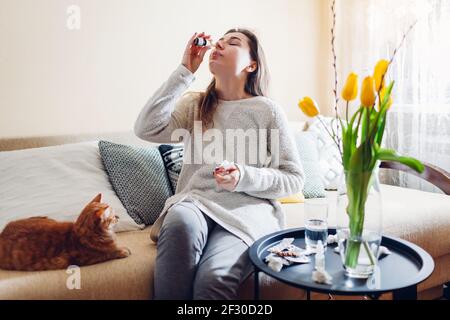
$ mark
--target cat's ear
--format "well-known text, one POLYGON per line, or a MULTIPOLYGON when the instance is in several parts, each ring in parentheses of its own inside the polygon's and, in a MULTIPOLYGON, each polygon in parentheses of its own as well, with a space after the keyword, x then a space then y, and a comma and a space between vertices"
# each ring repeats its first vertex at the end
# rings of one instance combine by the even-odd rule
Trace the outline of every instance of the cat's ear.
POLYGON ((89 203, 94 203, 96 202, 101 203, 103 199, 103 197, 102 193, 100 193, 89 203))

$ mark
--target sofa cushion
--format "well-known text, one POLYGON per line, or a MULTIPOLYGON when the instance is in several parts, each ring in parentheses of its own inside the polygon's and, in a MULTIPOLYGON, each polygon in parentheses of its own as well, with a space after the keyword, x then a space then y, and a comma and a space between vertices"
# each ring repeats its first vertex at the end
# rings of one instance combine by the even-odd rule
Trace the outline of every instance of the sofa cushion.
POLYGON ((99 193, 103 194, 103 200, 111 206, 119 217, 119 222, 115 227, 115 232, 135 230, 139 230, 143 227, 134 222, 112 188, 102 163, 96 141, 57 146, 0 152, 0 232, 9 221, 36 216, 45 216, 60 221, 75 222, 85 205, 99 193))
POLYGON ((164 206, 165 202, 172 194, 169 180, 166 173, 163 161, 157 148, 153 147, 145 148, 125 145, 104 141, 99 141, 99 148, 101 157, 113 187, 119 197, 130 215, 137 223, 152 224, 158 217, 164 206))
MULTIPOLYGON (((434 193, 388 185, 381 185, 383 205, 383 233, 396 236, 415 243, 424 249, 435 258, 445 255, 450 253, 450 196, 442 194, 434 193)), ((450 271, 450 264, 448 268, 450 271)))

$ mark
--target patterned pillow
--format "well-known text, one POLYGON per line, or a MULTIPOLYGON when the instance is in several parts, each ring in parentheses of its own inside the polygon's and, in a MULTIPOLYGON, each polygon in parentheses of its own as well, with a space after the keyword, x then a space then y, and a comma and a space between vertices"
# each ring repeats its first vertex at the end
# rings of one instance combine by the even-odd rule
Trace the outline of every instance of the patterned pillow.
MULTIPOLYGON (((319 151, 319 160, 321 171, 321 176, 326 190, 336 190, 338 186, 338 181, 340 176, 343 171, 340 154, 338 149, 322 123, 323 122, 331 132, 332 125, 334 126, 336 132, 336 125, 335 118, 329 117, 324 117, 320 116, 322 121, 315 119, 308 126, 307 132, 313 132, 316 136, 316 144, 319 151)), ((337 134, 340 135, 339 129, 337 134)))
POLYGON ((183 164, 183 160, 184 150, 183 144, 161 144, 158 148, 164 163, 170 182, 173 194, 175 194, 177 183, 181 169, 183 164))
POLYGON ((171 188, 160 153, 156 147, 150 147, 146 148, 117 144, 105 141, 99 141, 99 148, 101 157, 105 168, 114 189, 130 216, 139 224, 145 223, 146 225, 153 224, 158 217, 164 206, 166 199, 172 195, 171 188))
POLYGON ((305 176, 303 194, 306 199, 313 198, 321 198, 326 196, 323 182, 321 178, 321 171, 318 165, 319 159, 319 154, 317 148, 315 135, 313 133, 305 132, 293 132, 294 136, 301 163, 302 163, 305 176))

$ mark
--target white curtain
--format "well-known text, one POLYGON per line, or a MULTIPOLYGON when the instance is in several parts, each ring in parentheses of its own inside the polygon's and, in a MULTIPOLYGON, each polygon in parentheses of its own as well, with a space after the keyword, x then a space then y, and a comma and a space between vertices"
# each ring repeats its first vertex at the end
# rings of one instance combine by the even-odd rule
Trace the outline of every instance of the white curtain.
MULTIPOLYGON (((407 37, 403 45, 397 54, 386 81, 395 80, 394 95, 394 103, 390 111, 383 146, 397 150, 399 154, 411 156, 450 171, 450 36, 450 0, 337 0, 337 18, 336 39, 338 62, 338 77, 341 87, 347 74, 352 71, 358 73, 361 79, 366 76, 372 74, 375 63, 381 58, 389 60, 410 25, 417 19, 417 23, 407 37)), ((407 187, 436 192, 441 192, 426 182, 411 175, 393 172, 383 174, 383 182, 407 187)))

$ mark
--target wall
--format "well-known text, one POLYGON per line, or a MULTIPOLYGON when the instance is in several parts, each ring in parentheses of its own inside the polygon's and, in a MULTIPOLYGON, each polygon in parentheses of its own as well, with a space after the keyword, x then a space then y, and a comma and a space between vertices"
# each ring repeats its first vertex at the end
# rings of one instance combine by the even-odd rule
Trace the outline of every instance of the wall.
MULTIPOLYGON (((328 0, 248 0, 244 1, 172 0, 157 1, 141 0, 0 0, 0 138, 8 137, 88 133, 131 130, 135 119, 146 101, 179 64, 187 41, 195 31, 211 33, 214 40, 219 38, 231 27, 247 27, 253 29, 259 36, 266 54, 272 81, 271 97, 281 104, 291 120, 303 120, 297 105, 298 99, 305 95, 314 96, 321 103, 326 103, 327 78, 320 75, 325 71, 323 59, 327 56, 326 47, 328 24, 328 0), (67 28, 67 7, 77 5, 81 10, 81 28, 73 31, 67 28)), ((205 62, 196 74, 197 79, 190 89, 204 90, 212 77, 205 62)))

